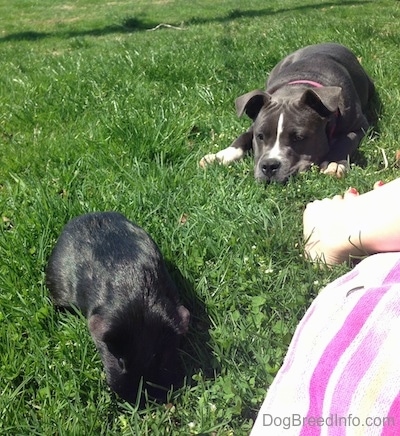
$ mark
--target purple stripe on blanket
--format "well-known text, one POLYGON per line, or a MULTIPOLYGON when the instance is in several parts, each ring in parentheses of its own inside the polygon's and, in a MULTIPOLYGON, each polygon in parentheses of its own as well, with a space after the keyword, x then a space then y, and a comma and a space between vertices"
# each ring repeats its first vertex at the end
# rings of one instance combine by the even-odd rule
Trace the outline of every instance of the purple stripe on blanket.
MULTIPOLYGON (((278 374, 277 380, 281 378, 285 373, 289 371, 294 360, 297 352, 297 347, 298 339, 302 337, 302 331, 306 326, 308 321, 311 317, 315 309, 316 305, 315 304, 310 307, 301 321, 297 328, 288 352, 283 365, 281 369, 278 374)), ((332 287, 336 287, 335 288, 344 284, 355 278, 359 273, 355 268, 349 272, 332 283, 332 287)), ((335 292, 335 290, 332 291, 335 292)))
MULTIPOLYGON (((331 401, 330 415, 339 416, 348 416, 352 398, 360 382, 378 354, 379 350, 379 344, 384 342, 388 334, 387 330, 377 332, 375 324, 368 332, 362 341, 354 351, 340 375, 336 375, 338 379, 331 401)), ((387 321, 400 316, 400 305, 394 305, 392 298, 389 300, 381 311, 387 315, 387 321)), ((346 427, 341 427, 336 429, 328 428, 328 435, 346 435, 346 427)), ((384 288, 390 289, 389 284, 384 288)))
POLYGON ((380 436, 399 436, 400 432, 400 392, 393 402, 388 413, 386 422, 384 423, 382 432, 380 436))
POLYGON ((393 266, 383 282, 384 284, 391 283, 400 283, 400 260, 398 260, 396 264, 393 266))
MULTIPOLYGON (((307 415, 309 417, 322 417, 322 413, 323 403, 329 379, 339 360, 343 353, 352 342, 379 301, 390 288, 386 287, 384 288, 377 288, 370 291, 363 295, 346 318, 342 327, 328 345, 321 357, 311 377, 309 390, 310 398, 310 403, 307 415)), ((309 436, 320 435, 321 427, 311 426, 303 426, 301 433, 302 436, 309 436)))
POLYGON ((287 355, 281 368, 278 374, 277 379, 283 377, 290 369, 293 362, 295 358, 297 348, 297 344, 299 339, 302 335, 302 331, 307 323, 308 319, 312 316, 313 312, 314 312, 315 306, 311 306, 309 310, 306 313, 301 323, 296 330, 296 331, 292 340, 291 346, 289 350, 292 350, 287 355))
POLYGON ((344 275, 336 279, 332 284, 333 285, 334 285, 337 287, 342 285, 348 282, 353 279, 359 275, 359 270, 355 268, 344 275))

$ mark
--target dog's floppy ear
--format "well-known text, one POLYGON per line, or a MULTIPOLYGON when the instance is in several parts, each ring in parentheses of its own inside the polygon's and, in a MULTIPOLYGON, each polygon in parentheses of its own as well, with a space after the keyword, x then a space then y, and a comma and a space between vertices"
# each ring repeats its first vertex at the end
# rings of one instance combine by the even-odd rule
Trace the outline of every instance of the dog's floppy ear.
POLYGON ((306 105, 316 111, 319 115, 323 117, 327 117, 338 110, 341 102, 341 96, 342 88, 333 86, 329 87, 324 87, 313 89, 309 89, 304 92, 300 100, 301 103, 306 105))
POLYGON ((263 106, 267 104, 271 99, 270 95, 263 91, 259 90, 255 90, 241 96, 237 98, 235 102, 237 114, 240 117, 245 113, 254 121, 263 106))

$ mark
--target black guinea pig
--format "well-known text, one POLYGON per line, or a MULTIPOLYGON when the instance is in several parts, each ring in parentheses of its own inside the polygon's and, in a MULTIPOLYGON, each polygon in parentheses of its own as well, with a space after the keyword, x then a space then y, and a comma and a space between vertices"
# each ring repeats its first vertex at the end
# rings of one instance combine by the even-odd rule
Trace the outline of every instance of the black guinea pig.
POLYGON ((190 312, 179 302, 177 289, 169 275, 158 247, 146 232, 117 212, 97 212, 80 216, 71 220, 64 228, 50 256, 46 270, 46 283, 55 305, 68 308, 74 306, 80 309, 87 318, 89 330, 102 359, 108 384, 120 397, 130 402, 135 402, 141 378, 150 397, 161 399, 164 391, 153 385, 169 388, 175 384, 179 366, 178 349, 180 336, 188 331, 190 312))

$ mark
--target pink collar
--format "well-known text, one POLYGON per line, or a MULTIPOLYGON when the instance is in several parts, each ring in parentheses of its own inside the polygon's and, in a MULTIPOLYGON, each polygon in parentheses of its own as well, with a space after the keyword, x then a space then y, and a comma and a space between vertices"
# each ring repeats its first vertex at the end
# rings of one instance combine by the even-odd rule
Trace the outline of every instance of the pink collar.
POLYGON ((312 86, 316 88, 320 88, 324 86, 323 85, 317 82, 312 81, 308 80, 298 80, 287 83, 290 85, 303 84, 307 84, 312 86))

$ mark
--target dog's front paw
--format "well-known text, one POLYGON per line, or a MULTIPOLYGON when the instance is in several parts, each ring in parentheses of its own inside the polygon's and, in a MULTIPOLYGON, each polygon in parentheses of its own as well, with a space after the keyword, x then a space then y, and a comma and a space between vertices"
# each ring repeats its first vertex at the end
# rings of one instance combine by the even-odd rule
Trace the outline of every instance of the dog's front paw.
POLYGON ((344 177, 347 172, 348 166, 346 163, 340 162, 329 162, 331 163, 326 163, 326 165, 322 165, 321 168, 321 172, 324 174, 330 175, 336 177, 336 178, 340 178, 344 177))
POLYGON ((224 165, 228 165, 233 162, 239 160, 243 158, 245 154, 244 149, 230 146, 214 154, 207 154, 201 159, 199 163, 200 167, 205 168, 209 164, 216 162, 224 165))
POLYGON ((212 162, 218 161, 217 156, 218 155, 214 154, 211 153, 206 155, 199 161, 199 165, 201 168, 205 168, 208 164, 214 163, 212 162))

